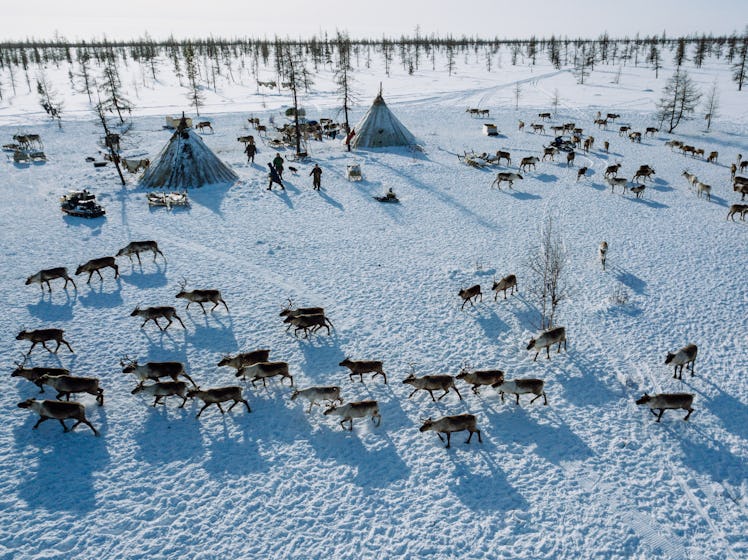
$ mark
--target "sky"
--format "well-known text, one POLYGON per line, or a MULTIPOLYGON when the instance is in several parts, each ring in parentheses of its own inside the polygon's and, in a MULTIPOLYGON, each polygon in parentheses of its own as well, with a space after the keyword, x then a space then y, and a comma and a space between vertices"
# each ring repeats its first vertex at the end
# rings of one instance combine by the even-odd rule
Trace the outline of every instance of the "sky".
POLYGON ((743 31, 748 23, 748 0, 625 0, 619 3, 607 0, 471 0, 466 3, 441 0, 284 0, 280 2, 247 0, 130 0, 122 3, 97 0, 35 0, 30 4, 13 0, 0 0, 0 41, 30 38, 51 39, 57 34, 69 40, 98 38, 127 39, 142 37, 146 32, 156 39, 165 38, 172 34, 176 37, 308 37, 338 30, 347 31, 352 38, 413 35, 418 27, 420 34, 514 38, 561 36, 594 38, 607 31, 611 37, 660 34, 665 30, 668 35, 699 34, 726 34, 743 31))

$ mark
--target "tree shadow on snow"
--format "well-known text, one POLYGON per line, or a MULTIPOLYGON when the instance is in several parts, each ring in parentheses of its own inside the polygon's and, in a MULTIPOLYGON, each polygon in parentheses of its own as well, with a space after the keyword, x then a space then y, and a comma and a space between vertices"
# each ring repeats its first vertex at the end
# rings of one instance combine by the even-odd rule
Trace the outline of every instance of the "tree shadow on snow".
POLYGON ((631 290, 640 295, 647 295, 647 285, 646 281, 627 271, 615 265, 607 267, 615 274, 616 279, 631 290))
MULTIPOLYGON (((486 337, 490 340, 495 340, 504 332, 509 331, 509 326, 501 319, 493 308, 488 307, 488 305, 484 305, 476 308, 478 312, 472 315, 472 316, 477 324, 481 327, 486 337)), ((496 305, 492 300, 490 303, 496 305)))
MULTIPOLYGON (((15 446, 20 449, 26 449, 24 462, 9 462, 11 469, 18 468, 18 474, 10 477, 18 481, 18 495, 31 510, 42 509, 53 512, 69 512, 84 515, 96 510, 97 501, 94 477, 106 470, 110 462, 105 436, 95 437, 89 428, 80 424, 74 432, 64 433, 58 421, 48 419, 36 431, 31 428, 38 419, 37 414, 29 414, 28 419, 15 430, 15 446)), ((88 417, 100 432, 101 428, 90 413, 88 417)), ((66 425, 71 426, 73 421, 67 420, 66 425)))
POLYGON ((47 292, 43 293, 37 304, 29 304, 26 306, 30 315, 44 321, 69 321, 73 319, 73 307, 78 298, 77 290, 73 290, 73 295, 67 290, 63 290, 64 296, 64 302, 60 301, 60 297, 55 295, 59 292, 51 293, 47 292), (54 302, 55 298, 59 302, 54 302))

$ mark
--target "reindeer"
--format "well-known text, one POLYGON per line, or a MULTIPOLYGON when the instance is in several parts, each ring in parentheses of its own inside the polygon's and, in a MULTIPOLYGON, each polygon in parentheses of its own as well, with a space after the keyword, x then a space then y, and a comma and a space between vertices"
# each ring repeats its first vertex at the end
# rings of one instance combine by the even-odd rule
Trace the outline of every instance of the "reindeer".
POLYGON ((251 382, 254 388, 258 380, 262 381, 264 387, 266 387, 266 378, 281 376, 280 382, 282 385, 284 377, 290 379, 290 387, 294 386, 293 376, 289 373, 289 367, 287 362, 259 362, 254 364, 246 366, 242 366, 238 371, 236 376, 246 380, 247 376, 251 375, 251 382))
POLYGON ((606 119, 610 120, 614 120, 620 118, 620 115, 615 113, 607 113, 606 118, 606 119))
POLYGON ((524 131, 525 125, 524 121, 520 120, 519 119, 518 126, 518 131, 524 131))
POLYGON ((542 396, 544 400, 544 405, 548 405, 546 395, 544 391, 544 381, 539 379, 513 379, 515 380, 501 381, 492 385, 499 393, 503 404, 504 400, 504 393, 514 394, 516 397, 516 404, 519 405, 519 399, 521 394, 533 394, 536 396, 530 402, 530 404, 542 396))
POLYGON ((732 204, 729 209, 728 216, 727 214, 727 219, 732 219, 734 222, 734 215, 740 213, 741 221, 745 221, 745 216, 748 211, 748 205, 742 204, 732 204))
POLYGON ((465 443, 469 444, 471 440, 473 433, 477 433, 479 443, 482 443, 481 431, 477 429, 476 417, 471 414, 460 414, 462 415, 446 416, 438 419, 434 421, 430 418, 426 419, 420 428, 420 432, 431 431, 436 432, 441 441, 445 441, 441 434, 446 434, 446 444, 445 448, 450 448, 451 444, 451 433, 456 432, 465 431, 469 431, 469 436, 465 443))
POLYGON ((552 146, 548 146, 550 147, 544 147, 544 152, 542 157, 542 161, 545 161, 547 157, 552 161, 554 161, 554 157, 558 150, 554 147, 552 146))
POLYGON ((49 400, 38 401, 32 398, 17 404, 18 408, 31 409, 41 416, 32 429, 36 429, 43 422, 50 419, 55 419, 59 421, 63 427, 65 432, 74 430, 79 424, 83 423, 90 427, 96 436, 100 434, 89 421, 85 418, 85 407, 81 403, 73 402, 49 400), (74 419, 78 421, 69 429, 63 421, 67 419, 74 419))
POLYGON ((609 177, 605 179, 611 187, 611 193, 615 192, 614 191, 616 186, 621 186, 624 195, 627 189, 628 181, 625 177, 609 177))
POLYGON ((466 289, 459 290, 458 294, 463 301, 461 308, 461 310, 464 309, 464 305, 468 302, 470 302, 472 308, 474 305, 472 300, 480 297, 482 302, 482 294, 480 285, 474 285, 466 289))
POLYGON ((655 134, 659 132, 659 129, 655 127, 646 127, 644 135, 651 135, 653 138, 655 134))
POLYGON ((130 315, 144 317, 145 319, 141 326, 142 329, 147 322, 152 320, 158 327, 161 331, 165 331, 172 323, 174 318, 178 321, 182 327, 186 329, 186 327, 179 316, 178 316, 174 307, 168 306, 149 307, 142 309, 137 305, 130 315), (162 328, 158 321, 160 317, 165 318, 168 322, 166 326, 162 328))
POLYGON ((655 175, 655 170, 647 165, 642 165, 637 171, 632 178, 632 182, 636 182, 639 178, 650 179, 652 175, 655 175))
POLYGON ((671 148, 671 152, 672 151, 677 148, 681 148, 683 146, 683 142, 678 140, 669 140, 665 142, 665 145, 671 148))
POLYGON ((118 266, 115 261, 115 257, 107 256, 109 257, 105 257, 92 259, 84 264, 78 266, 75 273, 75 276, 88 272, 89 274, 86 284, 90 284, 91 279, 94 272, 98 274, 102 282, 103 278, 100 271, 103 268, 112 268, 115 272, 115 279, 119 277, 118 266))
POLYGON ((180 292, 174 297, 188 300, 186 308, 188 310, 190 303, 198 303, 203 311, 204 314, 207 314, 203 304, 205 302, 210 302, 215 304, 211 309, 211 313, 213 311, 222 303, 229 313, 229 310, 226 303, 223 299, 219 290, 212 289, 202 290, 185 291, 187 282, 184 278, 179 284, 180 292))
POLYGON ((130 393, 134 395, 142 392, 150 396, 154 397, 153 407, 160 403, 163 398, 169 396, 178 396, 183 398, 182 402, 178 408, 183 408, 187 400, 187 384, 182 381, 158 381, 150 385, 145 385, 141 384, 135 387, 130 393))
POLYGON ((453 376, 447 375, 427 375, 416 378, 413 367, 411 364, 411 373, 402 382, 415 387, 408 397, 409 399, 419 390, 427 391, 430 395, 433 402, 440 400, 449 393, 450 388, 456 392, 460 400, 462 400, 461 395, 455 385, 453 376), (437 399, 434 397, 433 390, 441 390, 445 392, 437 399))
POLYGON ((38 386, 42 394, 44 391, 43 385, 40 380, 41 377, 47 375, 51 376, 66 375, 70 375, 70 370, 63 368, 58 368, 38 367, 26 368, 25 365, 28 356, 24 355, 22 362, 14 362, 17 366, 15 370, 11 373, 11 377, 21 377, 33 383, 38 386))
POLYGON ((576 179, 578 183, 579 179, 585 177, 587 170, 588 172, 588 167, 585 166, 578 169, 576 179))
POLYGON ((633 131, 635 132, 631 132, 628 134, 629 140, 633 143, 641 143, 642 135, 642 133, 637 131, 633 131))
POLYGON ((327 401, 331 406, 335 403, 343 404, 343 400, 340 396, 341 387, 337 386, 320 386, 316 387, 311 387, 300 390, 294 390, 291 396, 291 400, 296 400, 296 398, 301 397, 306 398, 309 402, 309 409, 305 412, 311 413, 312 407, 319 401, 327 401))
POLYGON ((233 356, 229 355, 224 355, 217 365, 220 367, 223 366, 228 366, 237 370, 236 377, 240 377, 241 375, 240 370, 245 366, 250 366, 260 362, 268 362, 270 350, 264 349, 260 349, 249 352, 240 353, 233 356))
POLYGON ((693 411, 692 404, 694 395, 685 393, 662 393, 651 396, 645 393, 642 397, 635 401, 637 405, 646 405, 657 418, 656 422, 660 422, 665 410, 670 409, 683 409, 688 411, 683 420, 687 421, 693 411), (659 409, 659 414, 654 411, 659 409))
POLYGON ((703 183, 700 181, 696 183, 697 196, 701 199, 702 194, 705 194, 707 200, 710 201, 711 199, 711 192, 712 188, 710 185, 703 183))
POLYGON ((599 128, 607 129, 608 120, 607 119, 597 118, 599 119, 595 119, 594 124, 598 125, 599 128))
POLYGON ((609 153, 609 148, 610 146, 609 141, 604 141, 603 144, 603 150, 605 153, 609 153))
POLYGON ((545 133, 545 128, 543 124, 530 123, 532 124, 530 126, 533 133, 542 132, 540 133, 545 133))
POLYGON ((334 415, 342 417, 340 424, 343 429, 345 429, 345 422, 349 422, 349 431, 352 431, 353 422, 353 418, 361 418, 369 416, 377 427, 381 424, 381 415, 380 415, 377 401, 371 400, 353 402, 339 406, 332 406, 323 412, 325 416, 334 415))
POLYGON ((507 165, 511 165, 511 161, 510 152, 504 151, 500 151, 500 150, 496 152, 496 158, 497 158, 496 162, 500 164, 501 160, 504 159, 507 161, 507 165))
POLYGON ((731 176, 731 180, 734 180, 737 172, 737 167, 735 163, 731 163, 730 168, 731 176))
POLYGON ((630 188, 631 192, 634 193, 637 199, 641 197, 644 192, 646 188, 644 184, 640 184, 630 188))
POLYGON ((572 151, 567 153, 566 162, 567 162, 567 166, 572 166, 573 163, 575 159, 575 153, 576 152, 572 151))
POLYGON ((602 266, 604 272, 606 268, 606 257, 608 250, 608 245, 606 241, 601 241, 598 251, 599 258, 602 266))
POLYGON ((685 177, 689 184, 689 188, 694 186, 699 182, 697 176, 685 170, 684 170, 682 174, 683 177, 685 177))
POLYGON ((70 278, 65 267, 59 267, 55 268, 42 270, 37 273, 30 276, 25 280, 25 285, 29 285, 33 283, 38 283, 43 293, 44 289, 43 285, 45 282, 51 294, 51 289, 50 280, 58 278, 64 278, 65 280, 64 289, 67 289, 68 282, 72 283, 77 292, 77 287, 72 278, 70 278))
POLYGON ((588 136, 584 141, 583 146, 583 150, 587 153, 588 153, 594 144, 594 137, 592 136, 588 136))
POLYGON ((546 120, 550 120, 551 118, 551 113, 549 112, 544 112, 542 113, 538 113, 538 117, 541 119, 546 120))
POLYGON ((536 168, 536 164, 541 160, 535 156, 531 156, 522 158, 519 168, 522 172, 531 166, 534 170, 536 168))
POLYGON ((283 322, 295 327, 294 336, 298 336, 298 331, 301 330, 304 332, 305 338, 309 336, 309 332, 314 333, 319 329, 324 327, 327 331, 328 337, 331 333, 330 327, 334 327, 330 320, 323 314, 306 314, 302 315, 288 315, 283 322))
POLYGON ((214 131, 210 122, 206 121, 201 121, 203 122, 198 122, 195 127, 198 131, 202 131, 203 129, 207 128, 211 130, 211 133, 215 132, 214 131))
POLYGON ((133 373, 140 381, 138 386, 142 386, 146 380, 153 380, 157 381, 163 378, 168 377, 174 381, 178 381, 180 376, 185 377, 194 387, 196 385, 192 378, 186 373, 183 362, 149 362, 139 365, 137 360, 132 360, 126 354, 120 361, 124 374, 133 373))
POLYGON ((495 296, 494 300, 497 300, 499 291, 503 291, 504 299, 507 299, 506 292, 509 289, 511 289, 510 295, 513 295, 517 287, 517 280, 515 274, 510 274, 504 277, 499 281, 497 281, 495 275, 494 277, 492 286, 491 290, 495 292, 495 296))
POLYGON ((387 377, 383 369, 383 361, 363 360, 351 360, 348 356, 344 360, 339 363, 339 366, 348 368, 350 371, 349 378, 352 382, 354 376, 358 375, 362 383, 363 381, 363 373, 374 373, 372 379, 378 375, 381 375, 384 379, 385 384, 387 384, 387 377))
POLYGON ((491 185, 491 189, 495 184, 500 191, 501 189, 501 182, 509 182, 509 188, 513 190, 513 184, 514 180, 522 180, 523 178, 521 174, 510 172, 499 172, 494 180, 491 185))
POLYGON ((623 136, 629 132, 630 132, 631 128, 630 126, 626 125, 622 126, 620 126, 619 129, 618 135, 621 136, 623 136))
POLYGON ((688 364, 690 364, 691 375, 694 376, 694 366, 698 351, 696 344, 689 344, 674 353, 668 353, 666 357, 665 364, 674 364, 674 379, 682 379, 682 373, 684 365, 689 370, 688 364), (680 366, 680 374, 677 372, 680 366))
POLYGON ((464 364, 456 378, 462 380, 467 383, 472 385, 472 390, 474 394, 478 395, 480 386, 492 385, 503 380, 505 373, 501 370, 478 370, 470 371, 467 364, 464 364))
POLYGON ((226 411, 231 411, 236 404, 241 403, 245 404, 249 414, 251 410, 247 400, 242 397, 242 388, 238 386, 227 386, 225 387, 213 388, 202 390, 198 388, 190 389, 187 393, 187 398, 199 398, 205 403, 196 416, 197 419, 210 404, 215 404, 223 415, 224 411, 221 406, 221 402, 234 401, 226 411))
POLYGON ((527 350, 536 349, 536 354, 533 361, 536 361, 537 357, 542 349, 545 348, 547 355, 547 359, 550 359, 549 349, 554 344, 558 344, 557 353, 561 353, 560 352, 562 342, 564 346, 564 350, 566 350, 566 335, 564 327, 554 327, 543 332, 536 338, 532 338, 528 344, 527 350))
POLYGON ((48 385, 57 391, 56 399, 60 400, 63 395, 69 402, 71 393, 87 393, 95 396, 98 404, 103 406, 104 400, 103 390, 99 385, 99 379, 97 378, 72 376, 67 374, 57 375, 44 374, 38 379, 43 392, 43 385, 48 385))
POLYGON ((615 176, 616 176, 622 165, 621 163, 617 163, 612 165, 607 166, 604 173, 604 177, 615 176))
POLYGON ((140 252, 152 251, 154 261, 155 263, 157 254, 161 256, 166 263, 165 257, 159 249, 156 241, 148 240, 145 241, 135 241, 131 242, 123 248, 118 251, 116 255, 117 257, 124 256, 128 256, 132 264, 132 255, 135 254, 140 265, 142 265, 140 257, 140 252))
POLYGON ((23 330, 16 336, 16 340, 28 340, 32 342, 32 344, 26 356, 30 355, 33 349, 37 344, 41 344, 48 352, 56 354, 60 347, 63 343, 67 346, 70 352, 75 353, 67 341, 63 338, 64 330, 60 329, 38 329, 30 331, 23 330), (46 345, 46 341, 53 340, 58 343, 54 351, 50 350, 46 345))

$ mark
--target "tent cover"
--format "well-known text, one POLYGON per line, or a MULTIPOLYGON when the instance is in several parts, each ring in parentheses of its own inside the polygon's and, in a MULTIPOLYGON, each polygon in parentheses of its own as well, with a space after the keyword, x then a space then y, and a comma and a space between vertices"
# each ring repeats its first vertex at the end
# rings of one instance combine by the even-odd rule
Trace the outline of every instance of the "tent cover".
POLYGON ((168 143, 162 150, 153 163, 146 170, 140 180, 140 185, 149 188, 166 188, 181 189, 201 186, 210 184, 233 183, 238 179, 238 175, 227 165, 220 160, 203 141, 200 136, 187 126, 183 117, 180 124, 168 143))
POLYGON ((416 144, 416 139, 410 132, 394 115, 386 105, 380 92, 367 112, 359 123, 354 127, 355 133, 350 142, 351 148, 375 148, 391 146, 410 146, 416 144))

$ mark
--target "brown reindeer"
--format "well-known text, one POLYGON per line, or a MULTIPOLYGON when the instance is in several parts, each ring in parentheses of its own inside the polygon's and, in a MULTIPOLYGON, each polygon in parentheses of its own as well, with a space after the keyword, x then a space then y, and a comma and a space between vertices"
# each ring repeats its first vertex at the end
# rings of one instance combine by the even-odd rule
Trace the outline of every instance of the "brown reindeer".
POLYGON ((71 282, 77 291, 77 287, 72 278, 70 278, 65 267, 58 267, 56 268, 42 270, 35 274, 30 276, 26 280, 25 285, 29 285, 33 283, 39 283, 41 289, 44 291, 43 283, 46 283, 51 294, 51 289, 50 280, 58 278, 64 278, 65 280, 64 289, 66 289, 68 282, 71 282))
POLYGON ((159 249, 156 241, 150 240, 144 241, 133 241, 118 251, 116 255, 117 257, 124 256, 128 256, 132 264, 132 255, 135 254, 138 260, 139 264, 143 265, 140 258, 140 252, 152 251, 154 263, 156 260, 156 256, 159 255, 166 261, 165 257, 159 249))
POLYGON ((470 302, 472 308, 474 305, 472 300, 480 297, 482 302, 482 294, 480 284, 474 285, 466 289, 459 290, 458 295, 462 298, 463 302, 461 308, 464 309, 464 305, 468 302, 470 302))
POLYGON ((211 133, 215 132, 214 131, 210 122, 206 121, 201 121, 203 122, 198 122, 195 127, 198 131, 201 131, 207 128, 210 129, 211 133))
POLYGON ((75 275, 79 275, 88 272, 89 274, 86 284, 89 284, 94 272, 98 274, 102 282, 103 278, 100 271, 103 268, 112 268, 115 272, 115 279, 119 277, 118 266, 115 261, 115 257, 108 256, 89 260, 89 261, 82 265, 78 266, 75 275))
POLYGON ((23 330, 16 336, 16 340, 27 340, 33 342, 27 354, 30 355, 32 351, 37 344, 41 344, 48 352, 56 354, 59 349, 61 344, 65 344, 71 353, 74 353, 73 349, 64 338, 64 330, 60 329, 39 329, 30 331, 23 330), (57 345, 54 351, 50 350, 45 343, 53 339, 57 344, 57 345))
POLYGON ((142 329, 147 322, 152 320, 158 327, 161 331, 165 331, 172 323, 174 319, 178 320, 181 326, 186 329, 186 327, 179 316, 178 316, 174 307, 168 306, 149 307, 142 309, 137 305, 130 315, 144 317, 145 319, 141 326, 142 329), (166 326, 162 328, 158 321, 158 318, 165 318, 168 322, 166 326))
POLYGON ((222 303, 228 312, 229 312, 226 302, 223 299, 219 290, 212 289, 185 291, 185 288, 187 283, 184 278, 179 284, 180 292, 174 297, 188 300, 186 308, 188 310, 190 303, 198 303, 200 306, 204 314, 207 314, 205 309, 203 303, 214 303, 214 306, 210 310, 213 311, 222 303))
POLYGON ((79 424, 83 423, 90 427, 96 436, 100 434, 89 421, 85 418, 85 407, 81 403, 75 402, 60 401, 50 400, 38 401, 32 398, 17 404, 19 408, 31 409, 41 416, 33 427, 34 430, 43 422, 50 419, 55 419, 59 421, 63 427, 65 432, 74 430, 79 424), (74 419, 78 421, 69 429, 63 421, 67 419, 74 419))

